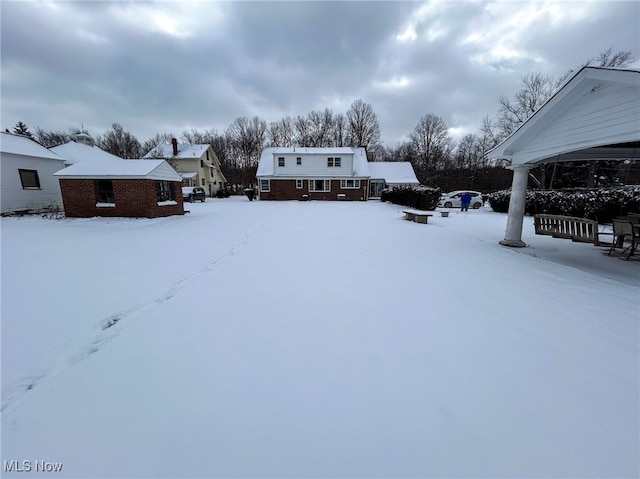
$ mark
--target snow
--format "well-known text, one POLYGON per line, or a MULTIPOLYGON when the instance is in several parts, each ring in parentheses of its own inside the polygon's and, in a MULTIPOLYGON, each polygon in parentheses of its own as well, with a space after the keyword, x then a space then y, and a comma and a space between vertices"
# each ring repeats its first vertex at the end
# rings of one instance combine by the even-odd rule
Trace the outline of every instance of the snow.
POLYGON ((178 144, 178 155, 173 156, 173 147, 172 143, 165 143, 159 145, 154 149, 147 153, 143 158, 147 159, 158 158, 172 158, 187 159, 200 158, 206 151, 209 147, 209 144, 194 144, 182 143, 178 144))
MULTIPOLYGON (((506 217, 487 208, 432 217, 427 225, 404 221, 401 206, 378 202, 251 202, 243 196, 190 205, 190 215, 151 219, 90 218, 82 219, 2 218, 2 460, 62 462, 60 477, 638 477, 640 368, 639 363, 640 262, 603 255, 604 248, 533 234, 532 218, 525 218, 523 238, 530 246, 513 250, 496 244, 504 237, 506 217)), ((46 477, 32 471, 28 477, 46 477)))
POLYGON ((81 161, 56 172, 53 176, 64 178, 126 178, 133 179, 138 178, 173 181, 181 181, 182 179, 178 173, 164 160, 159 159, 145 160, 113 160, 98 159, 89 161, 81 161))
POLYGON ((23 136, 4 132, 0 132, 0 152, 46 159, 51 159, 59 161, 64 161, 65 159, 41 145, 33 140, 23 136))
POLYGON ((370 172, 371 179, 384 179, 388 185, 409 184, 418 185, 419 183, 416 177, 412 166, 410 162, 370 162, 368 165, 370 172))
POLYGON ((123 159, 117 156, 107 152, 95 146, 88 145, 74 141, 72 141, 51 148, 49 149, 65 159, 67 164, 74 164, 81 161, 123 161, 123 159))

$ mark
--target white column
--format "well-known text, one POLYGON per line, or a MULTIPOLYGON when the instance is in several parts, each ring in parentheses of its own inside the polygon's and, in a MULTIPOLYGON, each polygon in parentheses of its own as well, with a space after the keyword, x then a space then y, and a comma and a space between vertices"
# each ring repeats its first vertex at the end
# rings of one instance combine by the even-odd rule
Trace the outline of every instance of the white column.
POLYGON ((510 200, 505 237, 499 244, 512 247, 525 247, 526 245, 522 240, 522 231, 529 171, 532 166, 518 166, 512 168, 513 172, 513 176, 510 200))

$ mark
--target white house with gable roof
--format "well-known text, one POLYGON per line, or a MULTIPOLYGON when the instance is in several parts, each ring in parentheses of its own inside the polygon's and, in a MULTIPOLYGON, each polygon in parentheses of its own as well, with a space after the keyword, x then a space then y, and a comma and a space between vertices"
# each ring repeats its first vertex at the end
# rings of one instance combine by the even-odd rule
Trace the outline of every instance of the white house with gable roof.
POLYGON ((57 178, 52 175, 65 166, 65 159, 41 145, 34 140, 25 136, 2 132, 0 136, 0 202, 2 214, 37 212, 55 210, 62 207, 62 200, 61 193, 57 178))
POLYGON ((370 198, 379 198, 382 190, 387 187, 403 185, 419 185, 411 164, 407 162, 368 162, 365 149, 361 147, 328 147, 324 148, 298 147, 270 147, 263 149, 256 174, 259 186, 259 198, 265 200, 317 199, 322 200, 366 200, 370 198))
POLYGON ((327 200, 345 199, 350 200, 366 200, 368 196, 369 170, 365 149, 360 147, 314 148, 308 147, 272 147, 263 149, 256 174, 259 186, 259 198, 265 200, 316 199, 327 200))
POLYGON ((178 143, 174 137, 171 143, 162 144, 146 154, 142 159, 164 159, 181 175, 183 186, 198 186, 204 188, 209 196, 215 196, 217 192, 226 188, 227 181, 221 169, 221 164, 210 144, 194 144, 178 143))

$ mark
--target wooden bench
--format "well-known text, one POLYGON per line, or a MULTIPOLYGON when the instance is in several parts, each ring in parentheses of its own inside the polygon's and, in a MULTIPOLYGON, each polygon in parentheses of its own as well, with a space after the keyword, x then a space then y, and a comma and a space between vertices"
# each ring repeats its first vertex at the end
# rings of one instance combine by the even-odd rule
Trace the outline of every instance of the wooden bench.
POLYGON ((404 217, 405 220, 412 221, 419 223, 426 224, 428 223, 428 218, 434 215, 427 213, 423 211, 413 210, 404 210, 403 212, 405 216, 404 217))
POLYGON ((534 226, 536 234, 545 235, 550 235, 556 238, 563 238, 578 242, 585 242, 592 243, 597 246, 601 245, 598 235, 611 233, 598 232, 598 222, 595 220, 557 215, 537 214, 534 217, 534 226))

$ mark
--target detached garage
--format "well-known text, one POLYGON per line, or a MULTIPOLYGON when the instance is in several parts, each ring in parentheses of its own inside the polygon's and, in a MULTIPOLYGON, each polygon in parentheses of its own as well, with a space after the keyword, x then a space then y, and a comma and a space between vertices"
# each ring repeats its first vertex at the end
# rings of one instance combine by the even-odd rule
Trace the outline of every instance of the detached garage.
POLYGON ((102 160, 77 163, 54 174, 59 180, 66 217, 92 217, 97 216, 120 217, 145 217, 150 218, 184 214, 180 175, 164 160, 135 160, 107 161, 102 160))

